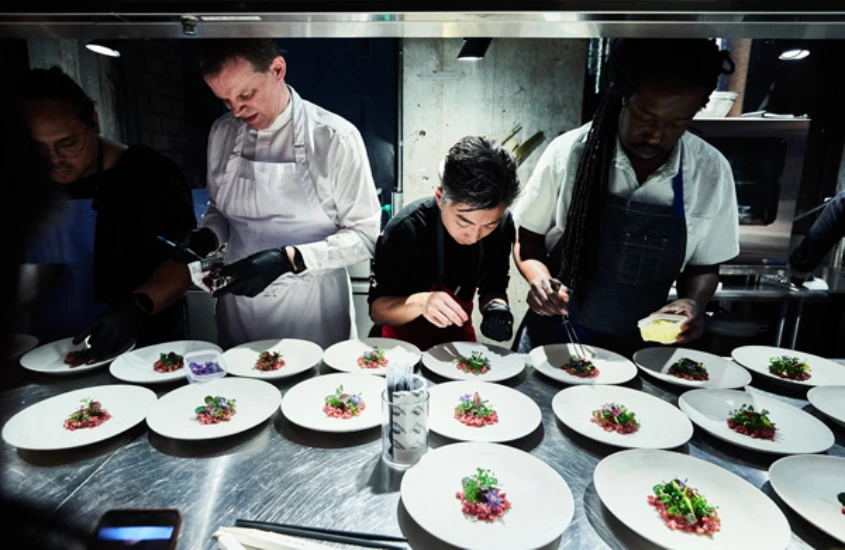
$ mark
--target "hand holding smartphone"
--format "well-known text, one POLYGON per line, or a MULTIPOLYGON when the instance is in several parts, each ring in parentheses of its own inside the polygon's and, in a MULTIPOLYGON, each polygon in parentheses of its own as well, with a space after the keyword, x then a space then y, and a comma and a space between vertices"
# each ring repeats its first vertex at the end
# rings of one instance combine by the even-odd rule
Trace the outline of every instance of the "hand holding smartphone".
POLYGON ((130 548, 134 550, 175 550, 182 519, 179 510, 173 509, 113 509, 104 513, 97 526, 89 546, 89 550, 121 550, 130 548))

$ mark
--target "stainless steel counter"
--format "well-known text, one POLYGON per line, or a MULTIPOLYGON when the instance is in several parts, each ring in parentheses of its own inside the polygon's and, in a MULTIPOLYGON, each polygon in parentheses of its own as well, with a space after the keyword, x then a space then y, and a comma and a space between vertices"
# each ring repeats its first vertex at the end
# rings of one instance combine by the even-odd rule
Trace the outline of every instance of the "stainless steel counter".
MULTIPOLYGON (((190 443, 166 439, 140 426, 109 441, 66 452, 21 452, 3 443, 2 487, 7 494, 26 498, 53 511, 57 517, 91 531, 102 512, 110 508, 141 507, 178 507, 184 519, 178 549, 217 549, 211 535, 220 525, 233 525, 236 518, 274 521, 406 535, 415 549, 449 548, 422 531, 402 508, 398 494, 402 475, 381 464, 379 428, 351 436, 326 435, 297 428, 277 412, 270 420, 245 433, 222 440, 190 443)), ((537 401, 543 412, 543 425, 533 434, 512 444, 552 465, 570 485, 575 499, 575 515, 571 525, 551 548, 651 548, 655 547, 618 522, 600 502, 591 478, 595 465, 615 449, 581 437, 557 421, 550 407, 554 394, 565 386, 529 369, 508 384, 537 401)), ((777 457, 745 451, 722 442, 696 429, 693 439, 678 451, 718 464, 748 480, 773 498, 784 511, 793 529, 792 549, 842 546, 789 510, 772 492, 766 469, 777 457)), ((84 387, 118 382, 105 370, 69 377, 50 377, 25 371, 19 367, 6 367, 0 421, 4 422, 17 412, 49 396, 84 387)), ((642 390, 675 404, 681 389, 639 377, 626 386, 642 390)), ((845 430, 826 420, 838 439, 829 454, 845 457, 845 430)), ((822 418, 801 395, 780 393, 777 397, 822 418)), ((278 386, 284 392, 293 385, 316 374, 313 370, 278 386)), ((755 377, 751 391, 765 393, 773 387, 755 377)), ((451 442, 432 434, 432 447, 438 447, 451 442)), ((159 396, 179 386, 153 387, 159 396)), ((423 374, 435 382, 443 381, 423 368, 423 374)))

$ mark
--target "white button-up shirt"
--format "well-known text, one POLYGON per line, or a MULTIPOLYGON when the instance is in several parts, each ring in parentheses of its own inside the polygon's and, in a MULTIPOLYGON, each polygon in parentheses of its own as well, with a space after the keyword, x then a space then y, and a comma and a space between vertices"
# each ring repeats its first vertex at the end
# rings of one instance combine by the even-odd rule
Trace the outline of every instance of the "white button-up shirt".
MULTIPOLYGON (((338 231, 321 241, 297 245, 307 268, 312 271, 345 267, 365 261, 372 257, 380 229, 381 211, 373 180, 363 139, 355 126, 341 117, 303 100, 307 129, 307 158, 317 197, 327 215, 337 226, 338 231)), ((217 191, 230 175, 225 172, 240 126, 245 124, 229 113, 216 120, 210 132, 208 147, 208 209, 200 225, 213 229, 220 243, 226 243, 229 235, 229 223, 217 204, 217 191)), ((247 159, 261 162, 294 162, 292 110, 290 102, 269 128, 261 130, 247 129, 242 155, 247 159)))
MULTIPOLYGON (((715 148, 690 132, 685 132, 680 140, 683 148, 684 209, 687 227, 687 241, 684 265, 714 265, 731 259, 739 255, 739 225, 735 185, 730 165, 723 155, 715 148)), ((590 127, 590 122, 555 139, 545 150, 513 211, 514 218, 518 225, 530 231, 546 236, 546 249, 549 253, 564 231, 578 164, 590 127)), ((640 185, 630 161, 617 139, 617 143, 609 177, 609 193, 627 200, 667 206, 673 203, 672 180, 678 172, 681 146, 676 146, 666 163, 653 173, 640 185)))

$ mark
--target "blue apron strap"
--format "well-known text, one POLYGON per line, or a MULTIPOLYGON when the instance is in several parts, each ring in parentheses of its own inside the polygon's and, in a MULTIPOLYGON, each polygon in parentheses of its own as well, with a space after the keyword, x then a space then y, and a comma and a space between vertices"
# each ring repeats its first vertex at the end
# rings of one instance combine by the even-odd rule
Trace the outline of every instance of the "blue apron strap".
POLYGON ((675 218, 681 219, 685 219, 684 204, 683 164, 683 150, 682 145, 679 144, 680 149, 678 171, 672 180, 673 196, 673 213, 675 218))

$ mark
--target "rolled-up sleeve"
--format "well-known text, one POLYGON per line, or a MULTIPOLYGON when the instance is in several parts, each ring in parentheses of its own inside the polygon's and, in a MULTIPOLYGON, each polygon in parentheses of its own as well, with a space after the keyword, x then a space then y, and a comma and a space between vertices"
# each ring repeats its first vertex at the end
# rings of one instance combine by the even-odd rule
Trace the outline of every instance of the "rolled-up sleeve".
POLYGON ((713 265, 725 262, 736 257, 740 253, 739 236, 739 219, 735 185, 732 170, 728 161, 719 153, 715 173, 719 191, 710 209, 711 214, 708 227, 706 232, 699 241, 689 260, 686 265, 698 266, 713 265))
POLYGON ((230 125, 225 117, 215 121, 210 132, 207 150, 207 185, 208 199, 207 210, 200 222, 200 226, 209 228, 214 232, 220 245, 227 243, 229 236, 229 223, 225 216, 218 208, 217 198, 221 180, 224 176, 225 168, 230 152, 227 147, 230 125))
POLYGON ((537 164, 519 200, 512 210, 513 219, 517 225, 538 234, 545 235, 555 226, 555 216, 559 200, 560 189, 565 175, 560 169, 561 164, 558 158, 563 136, 553 141, 546 149, 537 164))
POLYGON ((308 270, 335 269, 349 266, 372 258, 380 228, 380 208, 363 139, 355 128, 343 133, 336 133, 329 143, 327 156, 329 168, 334 170, 328 177, 333 199, 337 212, 335 222, 339 230, 323 240, 297 246, 308 270))

